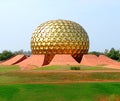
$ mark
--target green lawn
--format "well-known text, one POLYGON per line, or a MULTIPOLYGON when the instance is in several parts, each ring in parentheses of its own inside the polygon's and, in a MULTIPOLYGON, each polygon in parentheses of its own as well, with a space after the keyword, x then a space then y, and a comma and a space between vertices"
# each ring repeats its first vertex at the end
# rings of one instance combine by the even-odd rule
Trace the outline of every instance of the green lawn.
POLYGON ((13 71, 20 70, 19 66, 13 65, 0 65, 0 73, 5 72, 13 71))
POLYGON ((77 66, 73 66, 67 65, 69 66, 45 66, 41 68, 42 67, 34 69, 35 70, 71 70, 71 67, 80 67, 80 70, 113 70, 110 68, 105 68, 104 65, 94 66, 85 66, 81 65, 77 66))
MULTIPOLYGON (((46 66, 33 69, 36 70, 71 70, 71 67, 80 67, 80 70, 113 70, 115 69, 107 68, 103 67, 105 66, 83 66, 81 65, 77 66, 73 66, 67 65, 69 66, 46 66)), ((0 72, 4 72, 13 71, 20 70, 20 67, 16 65, 0 65, 0 72)))
MULTIPOLYGON (((12 65, 10 66, 0 66, 0 84, 5 84, 18 83, 16 84, 21 83, 36 83, 51 82, 49 83, 54 82, 64 82, 68 81, 72 82, 87 81, 96 81, 113 80, 119 80, 120 82, 120 73, 118 72, 94 72, 89 73, 85 72, 74 72, 73 70, 69 70, 69 72, 47 72, 47 73, 41 71, 43 70, 38 69, 27 71, 21 71, 19 67, 18 66, 14 66, 12 65)), ((86 69, 76 70, 79 71, 85 71, 90 69, 90 67, 82 67, 83 68, 88 68, 86 69)), ((66 66, 62 66, 60 67, 56 66, 56 68, 60 68, 59 69, 62 67, 63 68, 70 68, 70 66, 64 67, 66 66)), ((98 70, 95 68, 98 68, 98 67, 91 67, 92 69, 90 70, 98 70)), ((51 68, 55 71, 55 66, 51 66, 50 68, 51 68)), ((49 68, 47 67, 42 67, 45 68, 49 68)), ((99 69, 98 71, 100 70, 100 67, 99 69)))
POLYGON ((89 81, 101 81, 110 80, 114 81, 112 80, 120 81, 120 72, 76 72, 72 71, 68 72, 47 72, 31 71, 10 71, 8 72, 4 72, 0 73, 0 84, 5 84, 18 83, 16 84, 21 83, 42 83, 46 82, 50 83, 55 82, 69 82, 67 81, 72 82, 89 81))
POLYGON ((26 84, 8 85, 0 85, 0 101, 120 101, 120 83, 77 83, 75 84, 26 84), (106 99, 108 100, 105 100, 106 99))
POLYGON ((120 72, 86 72, 86 70, 104 70, 104 68, 102 67, 80 67, 82 72, 78 72, 70 71, 70 66, 52 66, 50 67, 51 69, 49 70, 66 70, 66 72, 62 72, 55 71, 47 72, 41 71, 44 70, 48 70, 49 67, 48 67, 44 67, 44 69, 39 68, 34 70, 26 71, 21 71, 19 67, 17 66, 0 66, 0 101, 120 101, 120 72), (104 82, 100 83, 100 82, 101 81, 105 81, 106 80, 115 80, 118 82, 108 82, 110 83, 104 82), (96 82, 86 82, 88 81, 100 81, 96 82), (80 82, 81 81, 85 81, 84 83, 80 82), (51 83, 56 83, 54 84, 49 84, 51 83))

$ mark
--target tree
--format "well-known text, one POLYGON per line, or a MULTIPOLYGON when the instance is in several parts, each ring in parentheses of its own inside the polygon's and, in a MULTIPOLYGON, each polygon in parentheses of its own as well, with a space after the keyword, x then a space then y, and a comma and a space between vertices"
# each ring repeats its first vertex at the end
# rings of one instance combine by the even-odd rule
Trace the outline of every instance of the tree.
POLYGON ((113 49, 115 48, 111 48, 110 51, 104 52, 106 56, 110 57, 111 59, 118 60, 119 62, 120 58, 120 51, 118 50, 113 49))
POLYGON ((27 55, 25 56, 30 56, 31 55, 31 51, 25 51, 21 49, 22 50, 16 51, 14 53, 15 55, 22 54, 27 55))
POLYGON ((89 54, 93 54, 97 56, 98 56, 104 53, 101 52, 93 51, 91 52, 89 52, 89 54))
POLYGON ((0 61, 3 60, 5 60, 13 56, 15 56, 13 55, 15 54, 10 51, 5 50, 5 52, 4 50, 1 54, 0 52, 0 61))

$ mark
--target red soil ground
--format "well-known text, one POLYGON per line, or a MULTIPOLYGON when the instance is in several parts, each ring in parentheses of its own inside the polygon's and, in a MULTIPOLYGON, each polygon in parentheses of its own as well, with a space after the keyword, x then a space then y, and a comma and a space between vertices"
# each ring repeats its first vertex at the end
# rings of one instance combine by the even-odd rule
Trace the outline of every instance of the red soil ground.
POLYGON ((79 65, 79 63, 70 55, 62 54, 58 54, 57 56, 56 54, 52 60, 49 65, 79 65))
MULTIPOLYGON (((40 67, 44 65, 46 61, 45 55, 32 55, 23 61, 17 64, 18 65, 20 66, 22 70, 26 70, 31 69, 38 67, 40 67)), ((71 55, 59 54, 60 55, 55 55, 53 59, 52 60, 49 65, 79 65, 79 64, 71 55)))
POLYGON ((95 66, 99 64, 98 61, 98 57, 95 55, 90 54, 88 55, 83 55, 83 57, 80 63, 82 65, 95 66))
POLYGON ((32 55, 23 61, 17 64, 18 65, 20 66, 22 70, 27 69, 33 69, 34 68, 43 66, 45 59, 45 55, 32 55))
POLYGON ((106 64, 105 68, 106 67, 109 68, 113 68, 120 69, 120 62, 118 62, 109 58, 104 55, 100 55, 99 58, 99 63, 102 64, 106 64))
POLYGON ((104 67, 111 68, 120 69, 120 63, 116 61, 111 59, 104 55, 101 55, 98 57, 94 55, 88 54, 90 55, 84 55, 82 59, 80 64, 82 65, 95 66, 100 65, 104 65, 104 67))
POLYGON ((111 65, 109 64, 116 65, 120 65, 120 63, 116 61, 111 59, 104 55, 101 55, 97 58, 99 58, 99 64, 106 64, 111 65))
MULTIPOLYGON (((89 54, 85 55, 84 54, 80 64, 77 62, 76 61, 71 55, 61 54, 57 54, 57 56, 56 54, 52 60, 49 65, 82 65, 93 66, 102 65, 107 68, 111 68, 120 69, 120 62, 118 62, 107 57, 103 55, 101 55, 98 57, 94 55, 89 54)), ((22 70, 23 68, 23 70, 26 69, 32 69, 34 68, 44 66, 42 65, 46 64, 46 59, 45 55, 32 55, 26 59, 26 56, 24 55, 18 55, 10 59, 5 61, 5 62, 0 63, 2 65, 13 65, 15 64, 20 66, 22 70)))
POLYGON ((18 63, 22 61, 27 58, 25 55, 18 55, 16 56, 11 58, 1 63, 1 65, 13 65, 18 63))

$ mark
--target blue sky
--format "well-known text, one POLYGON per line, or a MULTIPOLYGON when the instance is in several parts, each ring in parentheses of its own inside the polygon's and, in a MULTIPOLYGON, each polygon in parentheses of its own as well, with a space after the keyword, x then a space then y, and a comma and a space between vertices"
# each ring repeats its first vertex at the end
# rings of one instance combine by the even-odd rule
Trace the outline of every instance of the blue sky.
POLYGON ((120 49, 120 0, 0 0, 0 53, 4 50, 8 50, 15 51, 22 49, 28 51, 26 50, 30 50, 30 39, 32 35, 32 33, 37 26, 46 21, 56 19, 65 19, 74 21, 80 24, 87 32, 89 36, 90 42, 90 47, 89 51, 103 51, 106 49, 110 49, 113 47, 116 49, 120 49))

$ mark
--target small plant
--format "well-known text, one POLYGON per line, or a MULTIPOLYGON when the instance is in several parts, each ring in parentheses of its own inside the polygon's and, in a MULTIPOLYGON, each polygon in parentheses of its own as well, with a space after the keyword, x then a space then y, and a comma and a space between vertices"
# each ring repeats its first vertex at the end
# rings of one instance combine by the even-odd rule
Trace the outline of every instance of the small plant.
POLYGON ((80 70, 80 67, 70 67, 71 70, 80 70))

